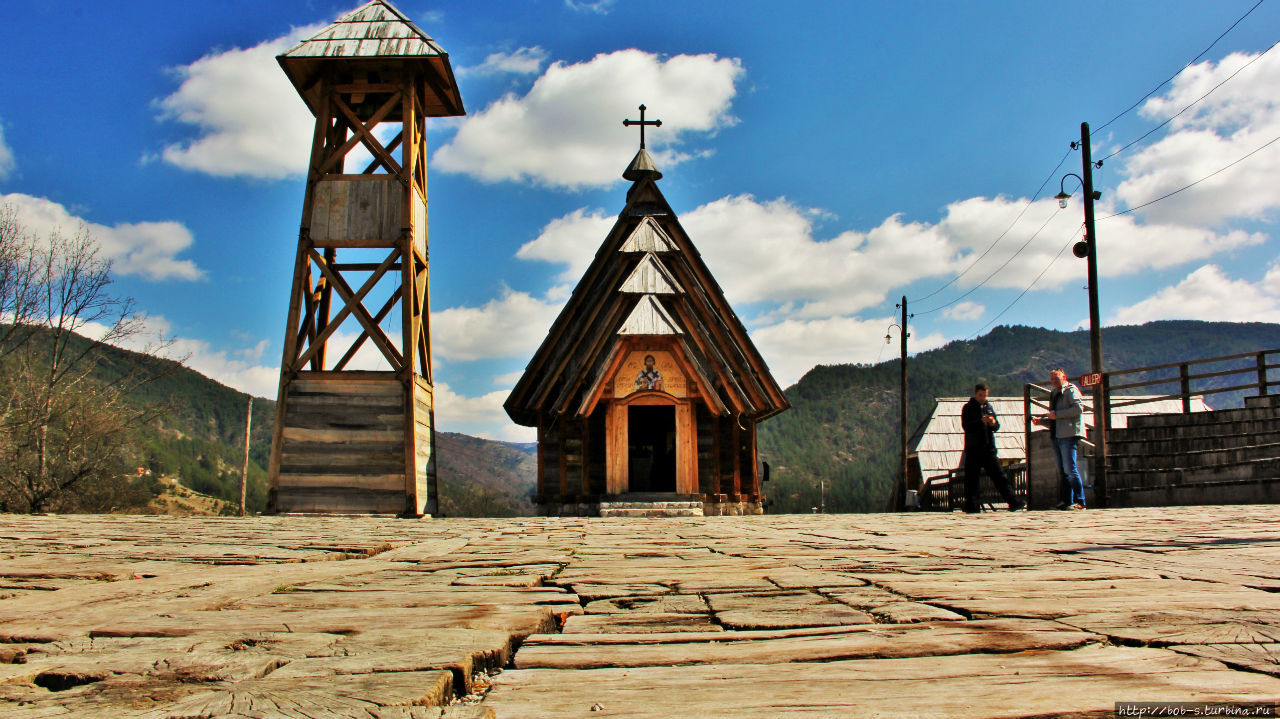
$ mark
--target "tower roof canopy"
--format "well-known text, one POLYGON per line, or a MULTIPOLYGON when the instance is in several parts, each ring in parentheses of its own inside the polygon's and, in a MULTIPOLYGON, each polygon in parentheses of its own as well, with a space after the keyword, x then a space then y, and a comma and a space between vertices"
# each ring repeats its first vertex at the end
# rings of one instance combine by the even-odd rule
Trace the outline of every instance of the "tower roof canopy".
POLYGON ((406 67, 426 74, 428 95, 435 95, 434 100, 426 103, 427 116, 453 116, 466 114, 446 51, 387 0, 371 0, 276 58, 312 111, 316 112, 319 99, 318 80, 326 67, 341 61, 352 63, 352 69, 378 70, 406 67))

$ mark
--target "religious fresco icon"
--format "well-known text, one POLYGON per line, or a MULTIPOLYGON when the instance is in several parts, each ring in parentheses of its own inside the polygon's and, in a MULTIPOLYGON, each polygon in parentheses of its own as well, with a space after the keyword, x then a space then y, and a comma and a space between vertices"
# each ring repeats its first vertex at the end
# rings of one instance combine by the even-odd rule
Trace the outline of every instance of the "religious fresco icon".
POLYGON ((620 398, 642 391, 660 391, 680 398, 687 397, 687 379, 673 355, 665 350, 641 348, 630 352, 615 375, 613 396, 620 398))
POLYGON ((638 373, 634 383, 637 390, 663 390, 663 381, 661 371, 657 369, 655 356, 651 354, 646 354, 644 358, 644 365, 638 373))

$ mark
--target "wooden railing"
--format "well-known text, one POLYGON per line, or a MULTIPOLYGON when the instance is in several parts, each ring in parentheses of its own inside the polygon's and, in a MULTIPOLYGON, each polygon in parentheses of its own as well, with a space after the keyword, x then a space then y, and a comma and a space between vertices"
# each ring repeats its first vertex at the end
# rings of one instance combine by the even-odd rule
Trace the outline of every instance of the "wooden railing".
MULTIPOLYGON (((1273 361, 1280 353, 1280 348, 1261 351, 1105 372, 1101 376, 1102 428, 1097 437, 1099 451, 1094 452, 1094 484, 1101 504, 1106 504, 1106 472, 1107 468, 1105 434, 1112 426, 1112 411, 1118 408, 1174 399, 1180 400, 1182 413, 1191 413, 1193 398, 1230 392, 1255 392, 1266 396, 1272 386, 1280 388, 1280 380, 1270 380, 1268 374, 1272 370, 1280 370, 1280 364, 1273 361), (1246 376, 1252 381, 1241 381, 1221 387, 1195 388, 1193 383, 1204 379, 1246 376), (1127 398, 1125 393, 1144 388, 1151 388, 1177 384, 1177 391, 1161 394, 1147 394, 1141 397, 1127 398), (1237 361, 1241 366, 1211 371, 1197 371, 1204 366, 1237 361), (1161 375, 1117 384, 1118 378, 1130 378, 1149 373, 1161 375), (1249 359, 1253 362, 1238 362, 1249 359)), ((1031 462, 1031 440, 1033 409, 1047 411, 1051 389, 1028 382, 1024 387, 1024 432, 1027 462, 1031 462)), ((1092 413, 1094 401, 1087 389, 1082 386, 1081 402, 1084 412, 1092 413)))
POLYGON ((1268 363, 1268 357, 1280 354, 1280 348, 1177 363, 1172 363, 1103 373, 1102 380, 1106 426, 1111 428, 1111 411, 1116 408, 1170 399, 1180 399, 1183 413, 1191 413, 1191 401, 1193 397, 1229 392, 1256 391, 1261 395, 1267 395, 1271 386, 1280 386, 1280 382, 1269 381, 1268 370, 1280 369, 1280 363, 1268 363), (1178 391, 1164 394, 1123 401, 1123 392, 1140 388, 1174 384, 1178 384, 1178 391), (1252 381, 1223 387, 1192 389, 1192 381, 1248 375, 1252 381), (1240 367, 1216 371, 1192 373, 1193 368, 1251 358, 1253 362, 1240 367), (1143 374, 1176 371, 1177 375, 1117 384, 1115 378, 1143 374))

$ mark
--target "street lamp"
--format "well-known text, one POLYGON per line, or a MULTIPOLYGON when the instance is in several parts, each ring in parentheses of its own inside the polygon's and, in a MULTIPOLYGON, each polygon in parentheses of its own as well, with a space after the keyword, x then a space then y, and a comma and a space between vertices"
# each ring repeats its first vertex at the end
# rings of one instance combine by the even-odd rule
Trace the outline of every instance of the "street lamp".
POLYGON ((1095 439, 1095 455, 1094 479, 1095 493, 1101 505, 1106 506, 1106 468, 1107 454, 1104 386, 1099 379, 1103 370, 1100 328, 1094 203, 1102 194, 1093 188, 1092 171, 1095 166, 1091 158, 1091 150, 1089 124, 1081 122, 1081 139, 1079 143, 1070 143, 1073 149, 1078 147, 1082 152, 1082 176, 1069 173, 1063 177, 1060 183, 1060 192, 1056 197, 1060 208, 1065 208, 1071 195, 1065 192, 1064 185, 1067 177, 1075 177, 1083 188, 1085 237, 1073 246, 1073 255, 1087 260, 1090 333, 1091 372, 1098 381, 1093 387, 1093 404, 1095 439))

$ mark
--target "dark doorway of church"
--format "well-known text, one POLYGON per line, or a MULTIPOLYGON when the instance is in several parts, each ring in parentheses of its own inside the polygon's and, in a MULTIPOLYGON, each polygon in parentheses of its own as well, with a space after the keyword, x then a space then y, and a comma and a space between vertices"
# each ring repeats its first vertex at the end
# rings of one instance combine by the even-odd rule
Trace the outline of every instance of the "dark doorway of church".
POLYGON ((629 463, 628 473, 629 481, 628 492, 676 492, 676 453, 675 408, 671 406, 635 406, 629 408, 628 425, 629 463))

